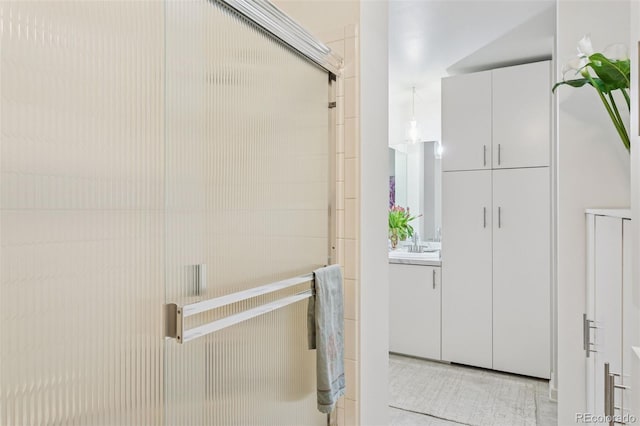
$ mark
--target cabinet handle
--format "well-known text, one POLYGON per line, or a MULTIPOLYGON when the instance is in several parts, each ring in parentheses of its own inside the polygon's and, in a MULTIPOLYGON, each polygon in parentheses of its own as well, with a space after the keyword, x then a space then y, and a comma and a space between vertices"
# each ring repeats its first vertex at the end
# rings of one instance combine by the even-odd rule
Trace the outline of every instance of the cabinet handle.
POLYGON ((592 325, 595 321, 587 319, 586 312, 583 316, 583 348, 586 353, 586 357, 589 358, 591 353, 598 352, 590 348, 595 344, 591 342, 591 329, 595 329, 599 327, 592 325))
POLYGON ((499 205, 498 210, 498 228, 501 228, 501 208, 499 205))
POLYGON ((611 384, 610 365, 607 361, 604 364, 604 414, 606 418, 612 415, 611 402, 611 384))
POLYGON ((487 149, 486 145, 483 145, 483 166, 487 167, 486 166, 487 164, 486 157, 487 149))
POLYGON ((501 163, 501 144, 498 144, 498 165, 502 164, 501 163))
POLYGON ((583 348, 586 352, 586 356, 589 357, 589 350, 588 352, 589 346, 590 336, 590 331, 588 327, 588 325, 586 313, 584 313, 583 316, 583 348))
POLYGON ((622 406, 616 406, 615 399, 615 390, 619 389, 623 391, 631 388, 629 386, 619 385, 615 383, 617 377, 621 377, 620 374, 610 372, 610 363, 604 363, 605 383, 604 382, 605 398, 605 416, 608 417, 609 425, 612 426, 616 424, 627 424, 622 421, 616 421, 615 412, 617 410, 622 410, 622 406))
POLYGON ((483 228, 486 228, 487 224, 486 217, 486 207, 483 207, 483 228))
POLYGON ((436 287, 436 272, 434 268, 432 271, 432 275, 433 289, 437 288, 436 287))

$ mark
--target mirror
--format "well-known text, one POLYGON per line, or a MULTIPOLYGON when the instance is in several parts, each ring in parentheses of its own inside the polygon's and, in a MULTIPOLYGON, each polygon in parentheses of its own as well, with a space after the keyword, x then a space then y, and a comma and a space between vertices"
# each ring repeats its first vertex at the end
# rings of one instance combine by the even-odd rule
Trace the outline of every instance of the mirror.
POLYGON ((421 214, 423 215, 413 221, 412 225, 423 241, 440 241, 441 215, 441 174, 440 143, 433 141, 428 141, 414 144, 402 144, 394 145, 389 148, 389 205, 398 205, 404 207, 409 207, 412 215, 421 214))

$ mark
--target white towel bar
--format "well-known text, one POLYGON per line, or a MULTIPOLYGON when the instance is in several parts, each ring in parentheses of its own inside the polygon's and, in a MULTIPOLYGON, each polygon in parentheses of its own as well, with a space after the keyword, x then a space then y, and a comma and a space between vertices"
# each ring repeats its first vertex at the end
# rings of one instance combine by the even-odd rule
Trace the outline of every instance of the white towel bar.
POLYGON ((184 319, 188 317, 252 298, 284 289, 307 282, 313 282, 314 274, 310 273, 223 296, 182 306, 173 303, 165 305, 166 323, 166 337, 174 338, 180 343, 184 343, 258 316, 278 309, 307 298, 313 296, 313 290, 311 289, 270 302, 187 330, 184 329, 184 319))

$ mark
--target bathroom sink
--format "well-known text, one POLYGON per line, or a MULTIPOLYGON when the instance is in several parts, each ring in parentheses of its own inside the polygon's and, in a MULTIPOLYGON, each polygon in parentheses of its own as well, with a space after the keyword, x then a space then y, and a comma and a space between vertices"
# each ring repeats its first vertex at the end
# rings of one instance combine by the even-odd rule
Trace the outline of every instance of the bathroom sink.
POLYGON ((395 250, 390 252, 389 253, 389 257, 400 258, 404 257, 405 258, 411 258, 422 259, 420 258, 429 259, 440 259, 440 250, 434 250, 432 251, 419 253, 415 252, 410 252, 402 250, 395 250))
POLYGON ((405 251, 404 249, 397 249, 389 252, 389 261, 392 263, 400 263, 424 265, 440 266, 440 251, 438 250, 431 252, 418 253, 405 251))

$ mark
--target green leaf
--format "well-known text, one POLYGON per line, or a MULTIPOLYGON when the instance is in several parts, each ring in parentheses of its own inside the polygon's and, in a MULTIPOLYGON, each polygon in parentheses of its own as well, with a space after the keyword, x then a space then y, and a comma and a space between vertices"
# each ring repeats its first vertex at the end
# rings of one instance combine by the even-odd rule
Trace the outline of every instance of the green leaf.
POLYGON ((585 78, 572 80, 562 81, 555 84, 552 89, 552 92, 555 92, 556 88, 561 85, 568 85, 577 88, 582 87, 587 84, 595 88, 601 92, 606 94, 615 89, 615 88, 607 86, 601 79, 597 78, 593 78, 589 79, 585 78))
POLYGON ((552 92, 555 92, 556 88, 561 85, 569 85, 569 86, 578 88, 590 83, 587 79, 583 78, 582 79, 578 79, 572 80, 562 81, 555 84, 552 89, 552 92))
POLYGON ((594 53, 589 58, 590 61, 588 65, 602 81, 607 88, 607 93, 612 90, 625 88, 629 88, 630 80, 630 60, 618 61, 612 61, 610 60, 600 53, 594 53))

